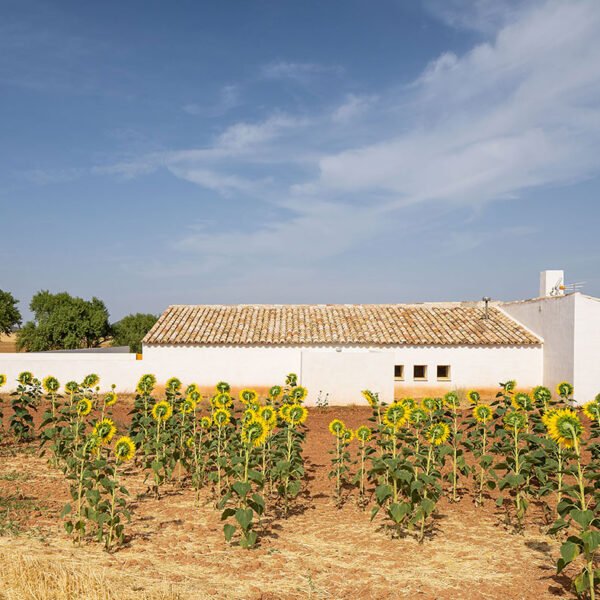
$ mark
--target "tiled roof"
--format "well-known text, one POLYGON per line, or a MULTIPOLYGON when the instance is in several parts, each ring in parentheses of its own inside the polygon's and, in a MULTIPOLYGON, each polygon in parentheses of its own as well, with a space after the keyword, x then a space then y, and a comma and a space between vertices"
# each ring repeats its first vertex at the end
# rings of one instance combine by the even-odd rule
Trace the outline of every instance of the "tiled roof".
POLYGON ((415 305, 174 305, 167 309, 143 340, 146 345, 256 345, 261 346, 282 345, 362 345, 375 346, 398 345, 540 345, 541 340, 502 311, 494 307, 489 307, 489 318, 484 320, 482 306, 466 303, 433 303, 415 305))

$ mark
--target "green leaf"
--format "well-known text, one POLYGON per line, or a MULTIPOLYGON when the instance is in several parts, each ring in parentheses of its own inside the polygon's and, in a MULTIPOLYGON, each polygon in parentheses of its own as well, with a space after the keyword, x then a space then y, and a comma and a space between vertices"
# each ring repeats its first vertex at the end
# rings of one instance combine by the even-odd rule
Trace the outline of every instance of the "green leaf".
POLYGON ((501 507, 503 504, 503 496, 499 496, 495 502, 496 506, 501 507))
POLYGON ((235 526, 231 524, 225 524, 223 528, 225 540, 228 542, 230 542, 235 532, 235 526))
POLYGON ((378 503, 381 504, 388 498, 392 496, 392 489, 390 485, 386 484, 381 484, 376 488, 375 493, 376 498, 378 503))
POLYGON ((232 489, 242 498, 245 498, 249 492, 251 488, 251 484, 246 482, 237 481, 232 485, 232 489))
POLYGON ((569 513, 571 518, 575 521, 580 525, 582 529, 586 530, 594 518, 594 513, 590 510, 584 510, 574 509, 569 513))
POLYGON ((235 511, 236 512, 234 508, 228 507, 222 512, 221 517, 221 521, 225 520, 230 517, 235 515, 235 511))
POLYGON ((421 500, 420 506, 425 516, 428 516, 432 513, 435 508, 435 502, 429 498, 425 498, 421 500))
POLYGON ((581 539, 583 540, 585 552, 588 554, 592 553, 597 549, 600 544, 600 532, 596 531, 584 531, 581 535, 581 539))
POLYGON ((578 545, 572 542, 568 541, 563 543, 560 549, 560 553, 563 560, 563 568, 575 559, 579 555, 580 551, 578 545))
POLYGON ((408 511, 408 507, 407 503, 392 503, 388 508, 388 513, 394 522, 397 524, 401 523, 408 511))
POLYGON ((237 521, 241 527, 244 531, 248 530, 252 522, 253 515, 253 511, 249 508, 245 509, 241 508, 238 508, 235 513, 235 517, 237 521))
POLYGON ((60 517, 63 518, 67 515, 71 513, 72 508, 70 503, 67 503, 63 508, 61 512, 60 517))

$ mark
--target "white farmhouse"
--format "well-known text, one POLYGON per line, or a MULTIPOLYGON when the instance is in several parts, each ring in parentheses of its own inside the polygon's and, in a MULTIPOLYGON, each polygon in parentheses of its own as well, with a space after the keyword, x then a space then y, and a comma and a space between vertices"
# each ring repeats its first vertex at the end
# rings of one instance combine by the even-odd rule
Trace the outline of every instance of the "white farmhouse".
POLYGON ((79 380, 92 371, 100 375, 103 390, 114 383, 120 391, 133 391, 140 375, 153 372, 161 383, 173 376, 208 387, 223 379, 235 387, 267 387, 281 383, 286 374, 294 371, 309 390, 308 404, 314 404, 320 395, 332 405, 359 403, 361 389, 376 390, 386 402, 397 396, 440 394, 450 389, 493 390, 500 382, 515 378, 521 389, 543 384, 553 389, 563 379, 574 384, 576 401, 587 402, 600 392, 600 300, 577 292, 565 293, 563 271, 543 271, 539 298, 512 302, 471 302, 368 305, 177 305, 169 307, 144 339, 142 357, 127 353, 77 352, 0 354, 0 371, 13 383, 20 371, 29 370, 40 378, 52 373, 62 381, 79 380))

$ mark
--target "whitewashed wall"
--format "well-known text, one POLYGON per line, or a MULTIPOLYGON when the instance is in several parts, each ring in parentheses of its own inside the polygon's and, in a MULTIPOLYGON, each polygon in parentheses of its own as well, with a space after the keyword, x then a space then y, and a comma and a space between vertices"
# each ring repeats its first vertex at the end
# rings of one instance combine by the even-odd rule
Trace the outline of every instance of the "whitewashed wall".
POLYGON ((195 382, 202 386, 212 386, 219 380, 224 380, 235 386, 269 386, 283 381, 287 373, 294 372, 299 375, 301 383, 309 389, 308 404, 314 404, 319 393, 328 394, 330 405, 361 403, 361 390, 367 388, 380 393, 383 400, 390 401, 394 394, 394 364, 404 364, 406 381, 398 385, 419 389, 426 393, 428 388, 494 387, 501 381, 515 377, 522 386, 532 386, 541 383, 543 366, 541 347, 398 347, 394 348, 330 347, 231 347, 153 346, 144 348, 143 360, 136 360, 134 354, 0 354, 0 372, 7 374, 10 384, 23 369, 31 371, 40 378, 52 373, 63 383, 71 379, 80 380, 88 373, 95 372, 100 376, 102 389, 108 389, 113 382, 120 391, 133 391, 140 375, 153 372, 163 384, 170 376, 178 376, 184 383, 195 382), (412 367, 415 363, 428 365, 428 382, 415 382, 412 378, 412 367), (451 381, 437 382, 436 367, 439 363, 451 365, 451 381))
POLYGON ((600 299, 578 294, 575 299, 574 378, 575 396, 578 402, 584 403, 593 399, 600 391, 600 299))

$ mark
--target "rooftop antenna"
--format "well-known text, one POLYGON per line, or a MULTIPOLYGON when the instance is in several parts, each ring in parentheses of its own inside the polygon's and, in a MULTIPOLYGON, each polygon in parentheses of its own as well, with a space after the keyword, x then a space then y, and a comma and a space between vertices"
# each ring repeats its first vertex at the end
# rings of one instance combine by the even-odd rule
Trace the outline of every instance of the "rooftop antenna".
POLYGON ((484 311, 484 319, 489 319, 489 314, 488 305, 491 300, 491 297, 484 296, 482 299, 482 300, 485 304, 484 311))
POLYGON ((571 293, 576 292, 582 289, 586 283, 587 282, 575 282, 577 283, 567 284, 563 286, 565 293, 571 293))

